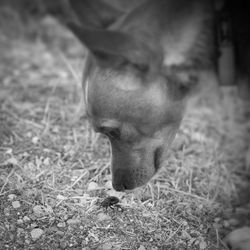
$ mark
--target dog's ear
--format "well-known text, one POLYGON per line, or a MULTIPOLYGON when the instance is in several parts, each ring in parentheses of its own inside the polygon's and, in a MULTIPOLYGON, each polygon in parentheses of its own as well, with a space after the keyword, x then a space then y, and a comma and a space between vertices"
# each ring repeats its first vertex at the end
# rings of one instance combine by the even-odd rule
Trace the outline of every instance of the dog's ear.
POLYGON ((153 62, 160 57, 149 47, 149 44, 144 42, 137 37, 120 31, 102 30, 87 29, 79 26, 74 23, 69 23, 68 26, 70 29, 78 38, 89 50, 94 56, 97 60, 100 63, 107 66, 111 66, 125 61, 141 68, 150 67, 150 64, 155 63, 153 62))
MULTIPOLYGON (((176 93, 181 98, 192 95, 198 91, 201 86, 201 79, 205 80, 205 76, 204 72, 213 72, 215 67, 215 61, 216 57, 215 50, 213 14, 210 2, 203 0, 205 1, 194 0, 185 5, 185 9, 180 8, 178 12, 174 13, 174 10, 170 13, 171 8, 162 8, 165 9, 170 9, 166 15, 170 18, 164 24, 167 31, 161 38, 164 53, 163 66, 164 72, 176 93)), ((163 16, 163 12, 159 11, 163 16)), ((167 4, 168 0, 164 3, 167 4)))
MULTIPOLYGON (((170 17, 164 24, 168 32, 162 38, 162 42, 164 49, 164 66, 169 67, 183 65, 195 66, 198 68, 211 66, 214 62, 215 57, 214 48, 215 47, 214 34, 213 11, 210 2, 206 0, 202 1, 195 0, 197 1, 190 1, 190 4, 186 4, 185 7, 179 8, 182 9, 175 13, 169 13, 165 14, 170 17)), ((164 15, 160 10, 159 14, 164 15)))
POLYGON ((109 5, 101 0, 70 0, 69 2, 70 4, 72 9, 76 15, 79 21, 80 21, 81 27, 95 28, 100 29, 104 29, 106 28, 117 20, 122 14, 121 10, 119 10, 114 7, 110 5, 109 5))

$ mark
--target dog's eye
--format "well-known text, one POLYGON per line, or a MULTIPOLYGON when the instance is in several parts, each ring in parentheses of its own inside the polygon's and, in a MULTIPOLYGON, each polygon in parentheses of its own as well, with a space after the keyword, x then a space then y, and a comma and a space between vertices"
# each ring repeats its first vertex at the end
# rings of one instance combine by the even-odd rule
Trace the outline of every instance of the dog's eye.
POLYGON ((113 139, 119 139, 121 136, 120 130, 118 129, 113 129, 109 131, 106 133, 107 136, 113 139))
POLYGON ((104 134, 110 138, 111 139, 120 139, 121 135, 121 132, 119 128, 104 127, 100 127, 99 129, 99 133, 100 132, 104 134))

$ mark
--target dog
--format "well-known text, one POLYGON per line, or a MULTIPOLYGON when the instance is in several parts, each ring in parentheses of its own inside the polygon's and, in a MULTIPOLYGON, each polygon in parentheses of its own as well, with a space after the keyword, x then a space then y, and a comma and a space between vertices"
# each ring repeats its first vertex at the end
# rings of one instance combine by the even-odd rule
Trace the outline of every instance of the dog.
POLYGON ((94 129, 108 137, 112 148, 112 184, 114 189, 118 191, 130 190, 145 184, 153 177, 160 168, 167 156, 168 150, 177 132, 182 120, 188 98, 198 87, 203 78, 204 72, 213 72, 215 54, 213 32, 213 10, 210 1, 190 0, 150 0, 128 1, 111 1, 71 0, 70 4, 79 21, 67 23, 70 29, 89 50, 83 76, 83 86, 88 117, 94 129))

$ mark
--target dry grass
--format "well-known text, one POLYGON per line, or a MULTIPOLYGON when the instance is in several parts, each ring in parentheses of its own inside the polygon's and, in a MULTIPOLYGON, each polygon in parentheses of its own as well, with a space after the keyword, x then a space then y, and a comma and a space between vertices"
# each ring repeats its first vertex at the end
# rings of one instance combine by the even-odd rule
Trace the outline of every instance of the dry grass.
POLYGON ((215 105, 216 109, 201 101, 188 112, 171 150, 166 166, 147 186, 128 194, 114 192, 111 187, 110 154, 108 143, 105 138, 93 132, 85 117, 80 81, 84 58, 84 51, 74 38, 56 24, 46 24, 45 35, 31 41, 18 36, 11 40, 7 35, 1 37, 0 92, 0 221, 0 249, 52 249, 136 249, 227 249, 222 240, 229 231, 238 226, 249 223, 249 171, 246 167, 245 160, 250 125, 243 115, 240 104, 234 91, 225 92, 223 100, 215 105), (119 196, 121 208, 107 209, 100 207, 101 200, 108 195, 119 196), (35 227, 43 230, 42 236, 37 240, 32 239, 30 233, 35 227), (44 209, 41 215, 37 215, 33 208, 39 205, 44 209), (16 210, 13 206, 13 199, 21 202, 21 207, 16 210), (71 218, 76 219, 76 223, 68 223, 71 218), (30 221, 24 221, 25 216, 29 217, 30 221))

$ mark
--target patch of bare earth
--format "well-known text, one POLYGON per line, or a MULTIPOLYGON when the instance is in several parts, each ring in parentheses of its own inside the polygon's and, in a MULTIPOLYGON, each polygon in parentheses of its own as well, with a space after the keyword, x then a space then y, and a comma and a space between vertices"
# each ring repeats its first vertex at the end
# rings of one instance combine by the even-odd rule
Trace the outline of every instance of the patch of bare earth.
POLYGON ((229 91, 223 94, 223 98, 213 107, 201 101, 188 112, 171 150, 165 167, 147 186, 129 194, 114 192, 111 187, 110 154, 107 140, 93 132, 84 115, 84 108, 80 83, 81 73, 84 62, 84 50, 72 36, 56 23, 46 24, 46 32, 31 40, 15 34, 9 35, 1 33, 0 44, 0 230, 0 249, 169 249, 212 249, 227 249, 222 240, 230 231, 244 225, 250 225, 250 198, 249 194, 250 160, 246 156, 250 124, 244 116, 244 112, 235 92, 229 91), (111 194, 120 198, 119 206, 111 208, 101 206, 103 199, 111 194))

